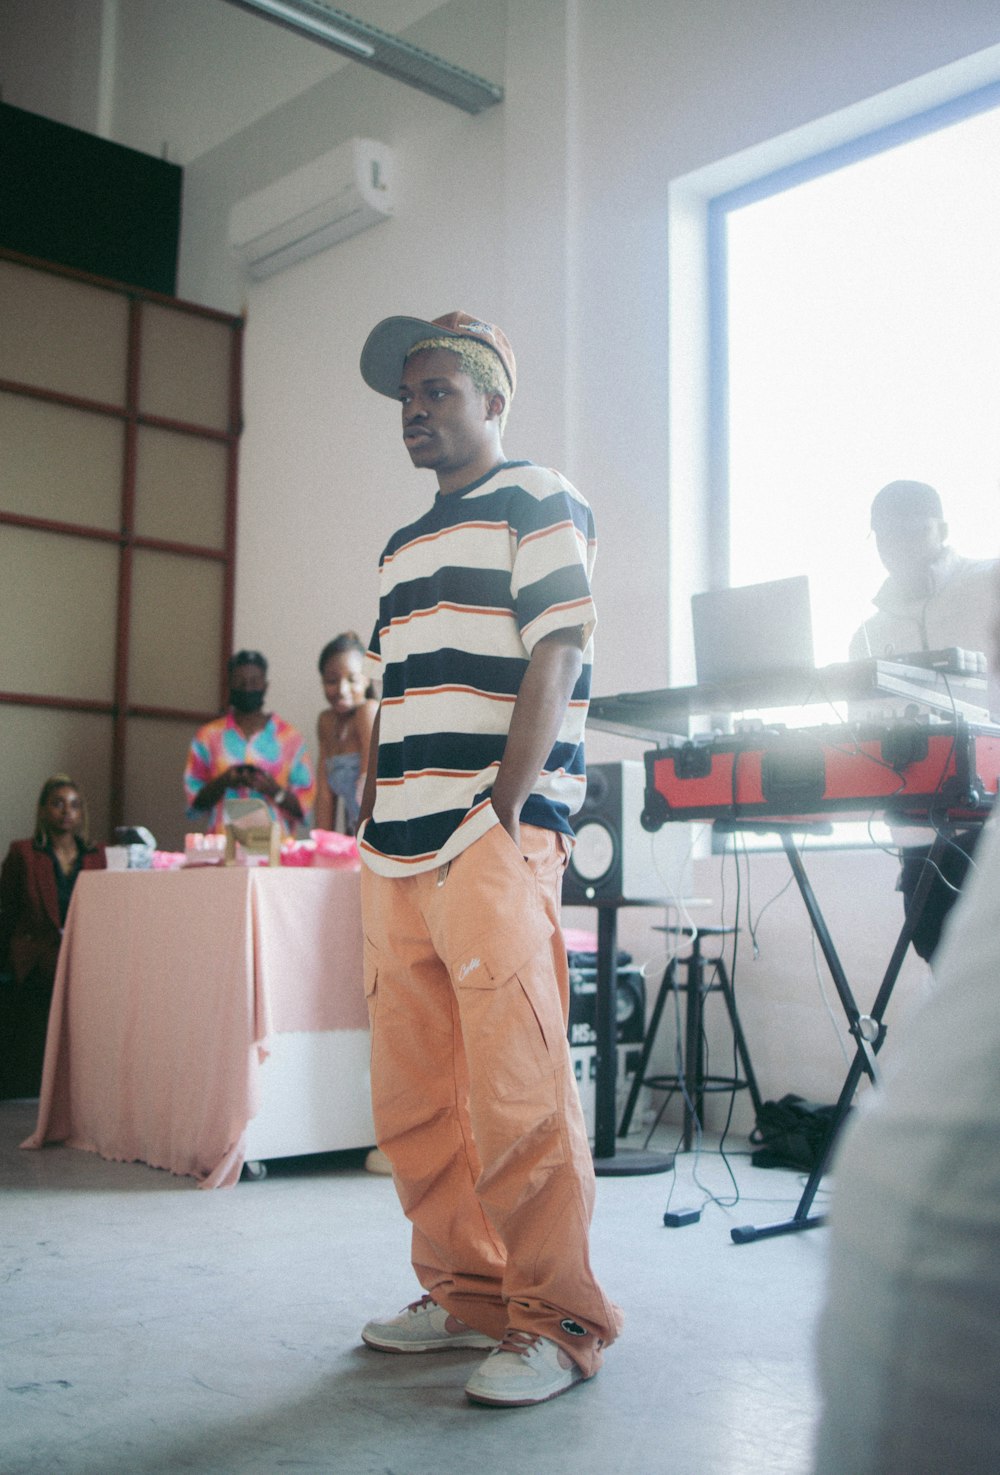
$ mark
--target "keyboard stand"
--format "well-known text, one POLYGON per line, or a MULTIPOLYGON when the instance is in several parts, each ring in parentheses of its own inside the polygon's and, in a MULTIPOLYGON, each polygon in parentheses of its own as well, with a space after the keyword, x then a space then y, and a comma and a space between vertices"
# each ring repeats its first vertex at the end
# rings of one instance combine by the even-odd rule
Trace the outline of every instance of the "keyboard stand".
POLYGON ((918 924, 939 862, 951 842, 946 829, 938 831, 869 1015, 861 1015, 806 872, 794 835, 803 828, 785 824, 726 822, 721 826, 727 830, 778 833, 848 1020, 849 1031, 855 1042, 855 1054, 837 1102, 819 1159, 810 1174, 792 1219, 765 1227, 743 1226, 730 1230, 733 1243, 742 1244, 825 1225, 826 1215, 810 1215, 813 1200, 831 1159, 833 1149, 853 1101, 862 1074, 867 1074, 873 1083, 877 1083, 876 1058, 887 1033, 883 1018, 915 928, 918 924))

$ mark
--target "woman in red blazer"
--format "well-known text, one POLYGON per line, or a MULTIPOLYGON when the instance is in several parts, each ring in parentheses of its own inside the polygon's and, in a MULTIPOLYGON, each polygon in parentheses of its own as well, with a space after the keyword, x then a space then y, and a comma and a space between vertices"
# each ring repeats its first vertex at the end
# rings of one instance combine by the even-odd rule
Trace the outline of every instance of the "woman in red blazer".
POLYGON ((85 802, 77 784, 66 774, 55 775, 46 781, 39 796, 34 837, 13 842, 0 872, 0 1097, 38 1095, 46 1031, 61 938, 76 877, 82 869, 101 869, 107 864, 103 849, 89 845, 85 802))

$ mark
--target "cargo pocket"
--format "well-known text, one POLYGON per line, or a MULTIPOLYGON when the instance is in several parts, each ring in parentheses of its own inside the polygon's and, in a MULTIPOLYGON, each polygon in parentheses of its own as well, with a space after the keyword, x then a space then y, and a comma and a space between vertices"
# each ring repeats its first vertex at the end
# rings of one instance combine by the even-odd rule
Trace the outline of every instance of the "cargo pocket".
POLYGON ((519 926, 516 935, 487 934, 467 946, 449 965, 462 1020, 463 1035, 472 1073, 481 1073, 496 1096, 503 1098, 535 1098, 540 1093, 554 1105, 553 1079, 555 1051, 562 1024, 557 988, 548 957, 549 941, 554 929, 548 918, 534 913, 519 926))

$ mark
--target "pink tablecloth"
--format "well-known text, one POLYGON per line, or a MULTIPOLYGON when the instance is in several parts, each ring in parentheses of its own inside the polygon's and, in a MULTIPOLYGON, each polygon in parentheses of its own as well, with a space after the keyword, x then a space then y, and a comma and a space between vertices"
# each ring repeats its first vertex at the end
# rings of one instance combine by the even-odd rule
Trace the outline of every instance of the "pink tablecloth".
POLYGON ((239 1179, 244 1131, 259 1107, 259 1070, 272 1033, 368 1028, 362 981, 359 875, 352 871, 213 867, 173 872, 82 872, 74 890, 55 985, 36 1129, 24 1147, 59 1141, 121 1161, 139 1161, 196 1177, 203 1187, 227 1186, 239 1179))

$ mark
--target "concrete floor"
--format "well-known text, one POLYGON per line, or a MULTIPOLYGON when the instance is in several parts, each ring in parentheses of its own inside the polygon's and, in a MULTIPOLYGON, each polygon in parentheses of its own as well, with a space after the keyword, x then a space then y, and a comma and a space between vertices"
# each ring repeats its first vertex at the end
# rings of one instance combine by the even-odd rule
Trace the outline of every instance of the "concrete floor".
POLYGON ((213 1192, 149 1167, 105 1162, 94 1154, 58 1147, 27 1153, 17 1146, 34 1126, 34 1102, 0 1102, 0 1337, 4 1372, 0 1403, 1 1475, 137 1475, 186 1470, 211 1475, 342 1472, 346 1475, 495 1475, 631 1470, 644 1475, 806 1475, 817 1411, 810 1347, 823 1284, 827 1231, 823 1228, 741 1246, 731 1243, 730 1227, 784 1221, 796 1208, 802 1180, 792 1172, 752 1168, 745 1156, 731 1159, 743 1197, 735 1208, 706 1204, 699 1223, 675 1230, 662 1226, 668 1192, 673 1210, 700 1205, 708 1189, 727 1196, 732 1188, 718 1156, 680 1156, 675 1174, 600 1179, 592 1255, 606 1289, 626 1309, 627 1329, 596 1378, 547 1405, 522 1411, 470 1406, 461 1391, 478 1353, 393 1357, 362 1348, 358 1330, 371 1315, 396 1310, 420 1293, 407 1266, 408 1233, 390 1181, 364 1172, 359 1154, 272 1163, 267 1179, 213 1192))

